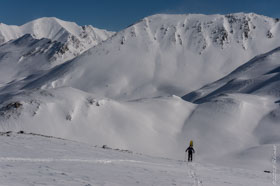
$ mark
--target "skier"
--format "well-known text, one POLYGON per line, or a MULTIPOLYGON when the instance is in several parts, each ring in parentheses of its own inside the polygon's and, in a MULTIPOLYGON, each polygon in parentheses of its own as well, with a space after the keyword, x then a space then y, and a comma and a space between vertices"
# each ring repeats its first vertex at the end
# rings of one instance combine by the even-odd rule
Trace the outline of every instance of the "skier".
POLYGON ((185 152, 188 152, 188 162, 192 162, 193 153, 195 153, 195 151, 193 147, 193 141, 190 141, 190 145, 189 146, 186 150, 185 152))

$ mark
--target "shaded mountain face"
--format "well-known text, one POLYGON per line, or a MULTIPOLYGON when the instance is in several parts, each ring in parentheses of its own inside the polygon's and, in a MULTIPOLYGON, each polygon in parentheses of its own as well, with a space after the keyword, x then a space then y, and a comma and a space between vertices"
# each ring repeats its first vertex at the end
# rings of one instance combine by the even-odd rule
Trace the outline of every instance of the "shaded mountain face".
POLYGON ((44 38, 40 39, 34 39, 31 34, 27 34, 17 39, 10 41, 0 45, 0 83, 3 84, 7 83, 28 77, 28 76, 37 74, 44 70, 48 70, 60 63, 55 60, 58 53, 62 53, 65 48, 65 45, 59 42, 44 38))
POLYGON ((176 94, 181 96, 188 92, 197 89, 206 84, 217 80, 255 56, 278 47, 280 41, 280 37, 279 33, 280 29, 278 20, 254 14, 239 14, 223 15, 211 15, 211 16, 191 14, 192 15, 155 15, 144 19, 119 32, 115 35, 101 44, 92 48, 82 55, 75 58, 75 59, 52 70, 39 79, 26 86, 26 88, 54 88, 62 86, 70 86, 88 92, 115 99, 127 100, 176 94))
POLYGON ((0 44, 19 38, 26 34, 31 34, 33 38, 38 39, 46 38, 51 40, 60 42, 64 45, 64 49, 62 53, 57 53, 56 57, 63 61, 68 60, 74 57, 79 55, 89 48, 94 46, 103 41, 115 33, 104 30, 99 29, 91 26, 80 26, 75 23, 71 22, 64 21, 56 18, 49 18, 45 17, 47 18, 42 18, 32 21, 20 26, 6 25, 0 22, 0 44))
POLYGON ((40 39, 34 39, 31 34, 27 34, 17 39, 13 40, 0 45, 0 67, 0 102, 7 100, 8 97, 13 97, 13 95, 18 94, 23 91, 22 87, 31 82, 37 79, 43 75, 47 71, 64 62, 56 57, 61 54, 65 54, 65 46, 63 43, 44 38, 40 39))
POLYGON ((280 48, 276 48, 276 49, 264 54, 259 55, 252 59, 248 62, 241 66, 236 69, 228 75, 221 79, 213 83, 207 85, 196 91, 190 93, 182 97, 186 100, 195 103, 201 103, 206 102, 221 96, 232 93, 239 93, 261 95, 267 95, 275 97, 280 99, 280 73, 280 48))

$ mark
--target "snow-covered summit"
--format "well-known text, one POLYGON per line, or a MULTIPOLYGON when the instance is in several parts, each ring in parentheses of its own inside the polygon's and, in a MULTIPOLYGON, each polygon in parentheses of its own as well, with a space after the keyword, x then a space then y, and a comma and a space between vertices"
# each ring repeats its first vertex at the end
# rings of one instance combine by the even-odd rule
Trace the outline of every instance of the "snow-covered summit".
POLYGON ((11 40, 16 39, 26 34, 30 34, 37 39, 46 38, 63 43, 65 47, 69 54, 67 55, 62 54, 59 56, 65 60, 70 59, 80 54, 89 48, 94 46, 105 40, 109 37, 112 36, 113 32, 111 32, 93 27, 89 25, 87 26, 80 26, 73 22, 64 21, 54 17, 44 17, 32 21, 20 26, 7 25, 2 23, 0 25, 0 44, 11 40))
POLYGON ((7 25, 3 23, 0 24, 0 32, 3 39, 2 43, 10 40, 18 38, 27 33, 32 34, 36 39, 46 38, 64 43, 67 42, 67 36, 72 35, 80 39, 84 38, 89 39, 96 44, 101 41, 105 40, 114 33, 104 30, 92 27, 91 25, 84 26, 80 26, 73 22, 64 21, 54 17, 44 17, 32 21, 20 26, 11 25, 7 25))
POLYGON ((202 53, 207 50, 207 47, 215 46, 223 49, 237 43, 245 50, 250 48, 250 43, 257 39, 256 36, 261 36, 261 38, 273 38, 279 29, 279 19, 264 16, 252 13, 236 13, 234 14, 221 15, 217 14, 213 15, 195 14, 184 14, 178 15, 162 14, 158 14, 147 17, 138 23, 131 26, 131 30, 136 27, 142 26, 142 29, 149 31, 155 40, 158 39, 158 42, 170 42, 166 44, 174 44, 187 45, 187 48, 194 47, 196 53, 202 53))

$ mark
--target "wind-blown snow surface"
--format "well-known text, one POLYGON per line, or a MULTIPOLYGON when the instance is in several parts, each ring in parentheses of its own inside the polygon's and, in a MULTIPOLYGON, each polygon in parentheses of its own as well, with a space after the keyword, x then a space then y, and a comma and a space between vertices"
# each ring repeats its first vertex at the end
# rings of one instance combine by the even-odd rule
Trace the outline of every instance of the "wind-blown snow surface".
POLYGON ((1 148, 0 155, 0 168, 1 172, 0 177, 1 181, 0 185, 6 186, 37 185, 54 185, 59 186, 80 185, 84 186, 103 185, 109 186, 154 185, 168 186, 173 185, 213 186, 236 185, 247 185, 262 186, 271 185, 273 180, 271 174, 264 173, 263 170, 253 170, 234 168, 219 167, 209 164, 194 163, 188 164, 186 162, 168 159, 158 158, 132 153, 124 152, 117 150, 99 148, 76 142, 34 135, 9 133, 0 136, 0 144, 1 148))

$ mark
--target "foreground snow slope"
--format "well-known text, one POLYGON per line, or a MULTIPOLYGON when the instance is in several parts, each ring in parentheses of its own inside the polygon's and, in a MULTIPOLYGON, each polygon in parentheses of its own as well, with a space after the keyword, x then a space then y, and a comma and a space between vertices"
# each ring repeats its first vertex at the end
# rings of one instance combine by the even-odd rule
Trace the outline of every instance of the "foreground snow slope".
POLYGON ((194 186, 202 186, 247 185, 262 186, 271 185, 272 181, 271 174, 264 173, 262 168, 254 170, 220 167, 209 164, 192 163, 188 164, 185 162, 173 160, 146 156, 138 154, 109 149, 105 149, 71 141, 40 136, 35 135, 10 133, 10 134, 0 134, 0 172, 1 186, 50 185, 62 186, 77 185, 87 186, 102 185, 106 186, 157 185, 165 186, 176 185, 181 186, 185 185, 194 186))
POLYGON ((280 25, 278 20, 254 14, 241 14, 221 15, 201 15, 197 14, 183 15, 167 15, 161 14, 148 17, 133 25, 119 32, 109 39, 66 64, 46 73, 43 77, 24 88, 51 88, 65 86, 70 86, 78 89, 114 99, 128 100, 176 94, 181 96, 190 91, 197 89, 206 84, 216 80, 222 77, 255 56, 273 49, 279 46, 280 40, 280 25))

